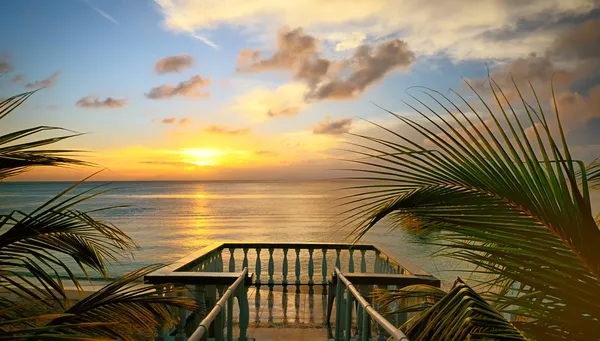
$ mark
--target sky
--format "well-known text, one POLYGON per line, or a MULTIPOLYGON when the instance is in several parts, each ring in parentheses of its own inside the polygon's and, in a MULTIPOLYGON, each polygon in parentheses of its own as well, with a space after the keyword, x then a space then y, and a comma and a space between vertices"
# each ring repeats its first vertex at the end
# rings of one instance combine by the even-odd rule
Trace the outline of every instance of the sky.
MULTIPOLYGON (((600 2, 588 0, 493 1, 335 0, 252 0, 23 0, 5 2, 0 17, 0 98, 43 87, 0 124, 1 133, 38 125, 58 126, 86 134, 62 142, 55 147, 87 151, 84 157, 105 169, 96 179, 127 180, 263 180, 331 178, 339 164, 337 150, 345 147, 349 134, 372 134, 374 127, 369 121, 388 126, 409 137, 410 131, 378 106, 402 115, 415 115, 405 101, 411 101, 411 87, 424 86, 449 94, 448 89, 466 92, 465 81, 481 88, 488 73, 504 88, 511 88, 510 74, 519 83, 532 82, 546 105, 550 105, 550 78, 555 86, 557 105, 575 156, 587 161, 600 157, 600 2)), ((94 169, 41 168, 19 175, 15 180, 76 180, 90 174, 94 169)))

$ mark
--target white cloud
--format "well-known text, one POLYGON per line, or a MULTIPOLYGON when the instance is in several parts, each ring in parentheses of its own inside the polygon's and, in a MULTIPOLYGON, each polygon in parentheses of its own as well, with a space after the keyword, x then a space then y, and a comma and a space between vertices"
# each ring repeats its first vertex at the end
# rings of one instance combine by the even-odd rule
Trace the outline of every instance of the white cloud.
POLYGON ((304 100, 304 94, 308 91, 308 87, 301 83, 290 83, 281 86, 274 90, 263 87, 257 87, 239 96, 235 101, 234 110, 247 114, 255 121, 261 121, 281 117, 289 117, 297 115, 301 110, 305 109, 307 105, 304 100))
POLYGON ((548 23, 566 14, 578 15, 589 12, 594 7, 594 0, 544 0, 530 1, 474 0, 432 1, 420 2, 412 0, 292 0, 288 1, 274 0, 233 0, 224 2, 211 0, 155 0, 163 12, 165 28, 176 31, 202 35, 223 25, 233 26, 245 32, 253 32, 259 36, 272 36, 272 32, 283 25, 305 28, 310 34, 331 40, 338 50, 351 49, 363 36, 375 39, 383 37, 396 36, 408 42, 412 49, 418 53, 428 55, 446 51, 453 59, 510 58, 521 56, 531 52, 542 52, 551 42, 556 33, 551 30, 531 30, 507 39, 498 39, 485 33, 515 30, 522 21, 536 20, 548 23))

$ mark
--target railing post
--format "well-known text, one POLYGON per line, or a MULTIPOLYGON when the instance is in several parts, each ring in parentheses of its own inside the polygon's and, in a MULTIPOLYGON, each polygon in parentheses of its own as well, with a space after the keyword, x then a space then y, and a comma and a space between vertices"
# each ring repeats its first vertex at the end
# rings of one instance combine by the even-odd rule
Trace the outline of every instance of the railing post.
POLYGON ((248 250, 250 250, 246 247, 244 249, 243 247, 244 259, 243 257, 242 271, 244 268, 248 268, 248 250))
POLYGON ((234 318, 233 313, 234 301, 234 297, 233 295, 228 299, 227 304, 227 341, 233 341, 233 320, 234 318))
POLYGON ((335 298, 336 302, 336 311, 334 341, 341 341, 341 334, 343 322, 342 319, 343 313, 342 315, 343 307, 343 283, 340 278, 336 276, 336 294, 335 298))
POLYGON ((360 250, 361 254, 361 273, 365 273, 367 272, 367 268, 365 256, 366 250, 360 250))
POLYGON ((350 341, 351 336, 352 324, 352 320, 353 300, 353 296, 349 289, 350 288, 346 288, 345 293, 346 297, 345 312, 345 341, 350 341))
POLYGON ((224 323, 223 317, 224 313, 222 309, 217 315, 214 320, 212 324, 212 325, 214 329, 214 337, 215 341, 223 341, 224 339, 223 331, 224 323))
POLYGON ((349 252, 349 273, 354 273, 354 259, 353 257, 354 249, 350 249, 349 252))
POLYGON ((260 258, 261 248, 256 248, 256 256, 257 256, 256 260, 255 269, 256 273, 256 277, 255 281, 257 288, 259 288, 261 284, 261 260, 260 258))
POLYGON ((299 286, 301 282, 300 281, 301 270, 300 263, 300 250, 301 249, 297 248, 295 250, 296 255, 295 270, 296 281, 295 282, 296 287, 297 286, 299 286))
POLYGON ((283 277, 282 284, 284 287, 284 291, 287 291, 287 286, 288 282, 287 278, 288 272, 288 258, 287 256, 288 252, 288 248, 283 248, 283 258, 282 273, 283 277))
MULTIPOLYGON (((362 323, 361 334, 362 334, 361 339, 363 341, 369 341, 371 337, 371 331, 370 327, 371 327, 370 317, 366 310, 363 309, 363 313, 361 323, 362 323)), ((373 285, 361 285, 359 288, 359 292, 363 297, 367 297, 373 290, 373 285)), ((359 322, 357 319, 357 325, 359 322)))
MULTIPOLYGON (((364 309, 361 304, 357 304, 356 323, 356 341, 362 341, 362 318, 364 311, 364 309)), ((369 340, 364 340, 367 341, 369 340)))
POLYGON ((391 274, 389 273, 393 273, 391 264, 390 263, 389 258, 387 255, 385 261, 386 269, 386 273, 391 274))
MULTIPOLYGON (((158 328, 157 333, 155 337, 155 341, 164 341, 168 339, 169 338, 168 334, 168 330, 165 323, 161 321, 161 326, 158 328)), ((158 288, 156 289, 158 290, 161 296, 166 296, 167 285, 165 285, 158 288)))
POLYGON ((216 260, 218 270, 216 271, 223 272, 224 268, 223 251, 223 249, 222 249, 218 251, 217 258, 217 262, 216 260))
MULTIPOLYGON (((176 330, 175 341, 183 341, 187 339, 185 331, 185 325, 187 316, 187 312, 185 309, 179 308, 178 307, 179 322, 176 328, 176 330)), ((183 291, 176 294, 181 297, 186 295, 186 291, 183 291)))
POLYGON ((314 259, 313 257, 314 249, 310 248, 308 249, 309 255, 308 270, 308 274, 309 280, 308 278, 308 283, 311 287, 314 283, 314 259))
POLYGON ((274 248, 269 248, 269 253, 268 272, 269 279, 268 280, 268 284, 271 290, 273 288, 274 282, 273 276, 274 274, 274 261, 273 256, 274 248))
POLYGON ((240 330, 239 341, 247 341, 247 331, 249 324, 249 312, 247 294, 246 283, 245 285, 245 278, 238 287, 238 299, 240 315, 239 316, 239 328, 240 330))
POLYGON ((361 332, 362 336, 361 337, 361 341, 369 341, 371 336, 370 327, 370 318, 368 313, 363 309, 362 322, 361 320, 362 325, 361 332))
POLYGON ((325 287, 327 284, 327 260, 326 256, 327 252, 327 249, 323 248, 322 251, 323 256, 322 263, 322 283, 325 287))
POLYGON ((235 248, 229 248, 230 253, 229 268, 229 272, 235 272, 235 261, 234 256, 235 248))
POLYGON ((341 263, 340 258, 341 248, 340 250, 339 248, 335 250, 336 254, 336 260, 335 264, 338 269, 341 269, 341 263))

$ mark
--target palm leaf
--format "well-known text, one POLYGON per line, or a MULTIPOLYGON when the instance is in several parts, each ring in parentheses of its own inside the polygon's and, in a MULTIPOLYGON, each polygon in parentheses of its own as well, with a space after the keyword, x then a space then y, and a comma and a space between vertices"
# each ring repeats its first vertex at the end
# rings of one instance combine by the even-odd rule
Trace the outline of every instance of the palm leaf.
POLYGON ((172 295, 186 292, 182 287, 166 287, 159 285, 144 285, 137 282, 145 275, 157 270, 160 266, 150 266, 133 271, 116 280, 77 303, 64 312, 69 316, 60 317, 52 321, 48 326, 64 326, 64 331, 80 333, 90 336, 112 338, 122 340, 137 340, 127 330, 137 329, 152 334, 162 322, 166 322, 167 326, 173 326, 177 321, 177 316, 172 308, 180 308, 188 310, 198 310, 196 303, 188 297, 172 295), (83 323, 99 323, 105 323, 90 329, 77 326, 83 323))
POLYGON ((409 339, 414 341, 435 340, 504 340, 523 341, 527 340, 524 335, 509 322, 496 310, 471 288, 463 283, 459 283, 451 291, 430 308, 407 322, 403 328, 409 339))
POLYGON ((516 108, 492 80, 491 103, 473 89, 486 113, 479 113, 467 100, 459 95, 457 104, 436 91, 425 91, 426 100, 414 98, 423 110, 409 104, 419 115, 419 120, 393 114, 401 122, 422 136, 429 146, 409 140, 391 129, 382 128, 388 139, 357 135, 360 159, 348 160, 359 167, 348 169, 361 175, 351 179, 367 180, 372 184, 353 187, 354 194, 343 198, 341 205, 348 207, 344 224, 357 224, 353 234, 359 238, 385 218, 394 226, 402 226, 432 234, 431 243, 441 247, 441 254, 475 265, 480 275, 479 288, 486 288, 499 307, 509 307, 508 302, 500 300, 510 284, 521 283, 512 302, 522 308, 511 313, 527 318, 528 332, 539 339, 562 337, 574 340, 590 340, 591 335, 600 336, 600 253, 597 247, 600 242, 600 232, 592 214, 588 188, 598 176, 597 169, 586 172, 583 163, 572 159, 561 128, 557 140, 552 134, 542 105, 535 95, 537 107, 527 104, 517 86, 523 107, 516 108), (579 330, 572 329, 575 324, 584 325, 589 334, 581 335, 579 330))
MULTIPOLYGON (((6 134, 0 136, 0 180, 12 176, 16 175, 34 166, 73 166, 90 165, 90 163, 69 157, 71 155, 78 152, 73 150, 42 150, 38 148, 75 137, 81 134, 72 134, 49 138, 40 139, 27 142, 21 142, 21 141, 35 137, 44 132, 65 131, 61 128, 45 126, 39 126, 37 127, 25 129, 6 134)), ((28 99, 36 91, 32 91, 13 96, 0 102, 0 119, 5 117, 28 99)))

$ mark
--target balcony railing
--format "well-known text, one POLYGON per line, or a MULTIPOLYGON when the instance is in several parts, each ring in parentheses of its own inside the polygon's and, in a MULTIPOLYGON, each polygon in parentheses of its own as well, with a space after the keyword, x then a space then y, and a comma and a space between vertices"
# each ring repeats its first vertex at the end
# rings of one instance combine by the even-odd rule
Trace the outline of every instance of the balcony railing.
POLYGON ((336 267, 331 283, 334 289, 329 292, 327 320, 329 338, 338 341, 352 339, 353 330, 356 341, 369 341, 374 333, 377 340, 382 338, 400 341, 408 341, 407 337, 396 326, 406 321, 406 314, 393 314, 389 321, 378 312, 365 297, 369 297, 375 286, 382 288, 392 287, 396 289, 406 286, 418 284, 425 284, 440 287, 440 281, 431 275, 403 275, 355 274, 345 275, 336 267), (332 311, 334 297, 336 304, 335 309, 336 313, 335 320, 335 334, 332 335, 329 320, 332 311), (353 326, 353 314, 356 318, 356 324, 353 326), (372 324, 376 327, 374 331, 370 330, 372 324), (358 285, 357 289, 354 284, 358 285))
MULTIPOLYGON (((369 294, 376 288, 396 288, 412 284, 429 284, 439 286, 439 280, 407 262, 388 249, 364 244, 316 243, 215 243, 145 277, 146 283, 170 285, 176 284, 188 286, 190 295, 197 300, 202 308, 200 314, 180 311, 180 324, 172 330, 160 330, 155 340, 246 340, 249 322, 248 287, 256 287, 255 297, 258 301, 261 286, 267 286, 271 293, 274 287, 283 287, 284 298, 289 287, 295 286, 297 296, 302 286, 308 286, 310 295, 314 294, 313 287, 319 286, 323 295, 327 295, 327 316, 326 321, 329 337, 335 340, 349 340, 354 337, 358 340, 370 340, 372 335, 401 340, 402 335, 390 321, 397 325, 403 320, 403 316, 396 316, 389 320, 381 316, 369 302, 369 294), (335 336, 329 324, 330 317, 335 309, 335 336), (238 332, 234 335, 234 320, 237 316, 238 332), (237 307, 233 299, 237 297, 237 307)), ((325 309, 325 296, 323 296, 323 309, 325 309)))

